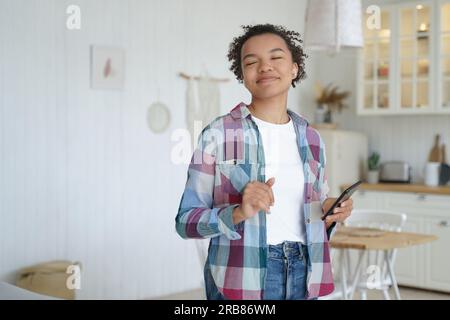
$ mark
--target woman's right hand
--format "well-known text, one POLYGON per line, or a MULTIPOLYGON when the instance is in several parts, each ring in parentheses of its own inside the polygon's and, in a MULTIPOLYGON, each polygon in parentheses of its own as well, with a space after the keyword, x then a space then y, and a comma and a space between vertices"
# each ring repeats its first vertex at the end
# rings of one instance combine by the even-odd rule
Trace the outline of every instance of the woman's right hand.
POLYGON ((233 211, 233 223, 237 224, 247 219, 252 217, 257 214, 260 210, 264 210, 267 214, 270 210, 270 206, 273 206, 274 202, 274 197, 272 189, 276 179, 272 177, 264 183, 257 181, 252 181, 246 185, 243 192, 242 203, 237 207, 233 211))

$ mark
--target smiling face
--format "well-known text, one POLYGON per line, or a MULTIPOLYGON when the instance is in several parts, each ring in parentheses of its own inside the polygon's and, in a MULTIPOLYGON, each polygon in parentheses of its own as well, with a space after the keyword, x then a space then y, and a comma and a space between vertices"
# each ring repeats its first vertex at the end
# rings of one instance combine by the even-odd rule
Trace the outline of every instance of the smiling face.
POLYGON ((241 62, 243 81, 246 88, 251 92, 252 96, 261 99, 269 98, 287 93, 291 85, 293 79, 295 79, 298 71, 298 65, 293 62, 291 53, 287 46, 286 42, 278 35, 268 33, 251 37, 243 44, 241 52, 241 62))

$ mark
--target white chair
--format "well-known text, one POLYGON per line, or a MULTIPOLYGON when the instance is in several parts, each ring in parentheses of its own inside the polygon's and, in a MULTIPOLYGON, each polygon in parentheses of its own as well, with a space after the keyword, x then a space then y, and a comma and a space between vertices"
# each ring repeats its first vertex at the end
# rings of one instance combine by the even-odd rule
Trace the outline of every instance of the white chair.
MULTIPOLYGON (((344 226, 372 228, 389 231, 400 232, 406 221, 406 214, 392 211, 367 209, 363 210, 352 210, 352 214, 346 221, 344 226)), ((352 290, 349 280, 352 280, 353 276, 351 272, 356 261, 353 250, 346 249, 342 250, 332 249, 331 254, 335 278, 336 289, 332 294, 322 298, 323 300, 334 299, 347 299, 352 290)), ((389 276, 386 263, 384 263, 383 252, 378 250, 372 250, 367 252, 367 258, 360 270, 367 270, 368 266, 373 266, 381 271, 378 282, 370 281, 371 287, 382 291, 385 299, 389 300, 390 298, 388 291, 392 283, 389 276)), ((355 288, 360 292, 362 300, 367 299, 367 277, 363 274, 355 288)), ((390 251, 389 261, 393 267, 396 257, 396 249, 390 251)))

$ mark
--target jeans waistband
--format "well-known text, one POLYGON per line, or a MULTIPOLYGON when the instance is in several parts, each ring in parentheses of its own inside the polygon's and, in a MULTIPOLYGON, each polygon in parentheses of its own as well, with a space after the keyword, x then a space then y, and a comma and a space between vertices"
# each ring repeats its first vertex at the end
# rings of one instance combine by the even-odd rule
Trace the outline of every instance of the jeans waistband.
POLYGON ((307 246, 301 242, 283 241, 285 242, 275 245, 269 245, 269 257, 276 258, 285 258, 287 259, 299 256, 307 257, 308 253, 307 246))

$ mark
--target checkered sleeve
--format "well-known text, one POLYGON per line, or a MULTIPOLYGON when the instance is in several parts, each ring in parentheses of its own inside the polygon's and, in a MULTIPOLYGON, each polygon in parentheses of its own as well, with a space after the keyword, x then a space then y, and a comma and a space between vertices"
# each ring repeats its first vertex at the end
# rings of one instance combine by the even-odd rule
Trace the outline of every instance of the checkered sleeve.
POLYGON ((180 202, 177 215, 175 219, 177 232, 183 239, 194 238, 209 238, 224 235, 231 240, 241 239, 241 237, 235 228, 232 218, 233 209, 239 204, 223 207, 213 207, 213 196, 215 181, 215 157, 217 146, 217 139, 208 125, 199 136, 197 146, 194 152, 188 169, 186 185, 180 202))

